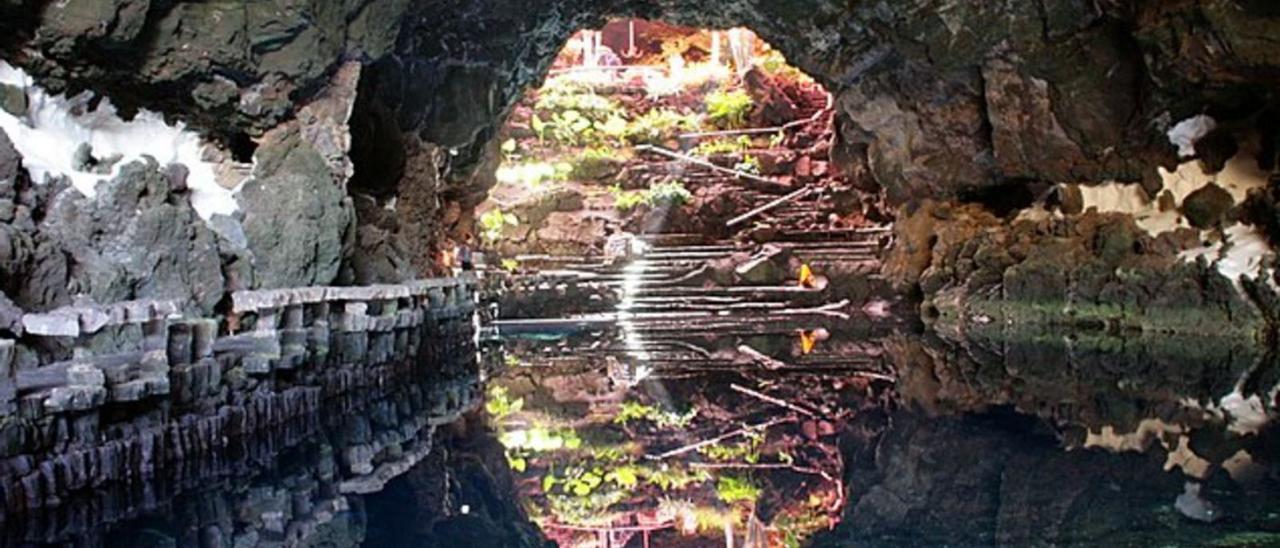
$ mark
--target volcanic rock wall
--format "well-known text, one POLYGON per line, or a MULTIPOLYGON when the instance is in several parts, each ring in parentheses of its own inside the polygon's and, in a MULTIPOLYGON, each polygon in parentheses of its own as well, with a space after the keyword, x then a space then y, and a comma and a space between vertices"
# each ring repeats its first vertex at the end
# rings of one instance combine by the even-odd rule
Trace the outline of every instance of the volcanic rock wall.
MULTIPOLYGON (((1274 167, 1280 63, 1272 39, 1280 30, 1280 12, 1259 0, 1060 2, 1025 0, 992 4, 944 0, 840 2, 826 0, 682 2, 367 0, 343 3, 311 1, 238 4, 126 0, 10 1, 0 5, 0 55, 34 74, 38 83, 55 93, 90 89, 111 98, 126 117, 144 107, 188 123, 222 145, 208 150, 242 172, 235 222, 213 222, 223 281, 204 266, 213 259, 209 234, 183 217, 181 198, 163 223, 188 237, 170 243, 181 257, 160 288, 134 281, 128 270, 97 280, 103 248, 137 247, 137 237, 61 243, 56 227, 67 223, 29 190, 20 203, 0 190, 0 199, 24 206, 37 226, 0 244, 8 298, 27 311, 68 304, 71 295, 88 294, 102 301, 126 298, 186 298, 206 308, 225 290, 318 284, 395 282, 427 273, 442 235, 466 216, 492 183, 497 154, 496 129, 525 90, 537 84, 571 32, 615 16, 635 16, 697 26, 749 26, 837 95, 835 160, 865 165, 868 181, 896 205, 928 199, 978 203, 1004 211, 1025 209, 1041 201, 1047 188, 1064 183, 1134 183, 1154 202, 1162 190, 1158 165, 1172 170, 1181 155, 1198 155, 1211 176, 1244 138, 1259 142, 1246 157, 1264 171, 1274 167), (1207 113, 1215 122, 1194 132, 1178 123, 1207 113)), ((1264 195, 1254 204, 1255 225, 1274 226, 1274 200, 1264 195)), ((7 109, 22 110, 22 93, 5 90, 7 109)), ((1216 296, 1215 307, 1233 306, 1216 296)))
MULTIPOLYGON (((138 301, 105 306, 64 307, 49 313, 24 315, 25 345, 0 339, 0 401, 5 419, 0 422, 0 488, 6 510, 31 512, 60 506, 70 495, 119 483, 159 477, 176 467, 208 459, 231 442, 319 412, 339 397, 364 388, 438 376, 461 378, 454 387, 441 382, 438 408, 416 416, 422 427, 449 423, 448 411, 478 400, 479 384, 471 318, 474 307, 467 281, 433 280, 404 285, 236 292, 231 313, 221 320, 176 316, 176 302, 138 301)), ((339 458, 352 474, 340 487, 343 492, 370 493, 420 460, 431 448, 401 435, 410 431, 401 427, 395 436, 371 436, 366 432, 352 436, 339 458)))

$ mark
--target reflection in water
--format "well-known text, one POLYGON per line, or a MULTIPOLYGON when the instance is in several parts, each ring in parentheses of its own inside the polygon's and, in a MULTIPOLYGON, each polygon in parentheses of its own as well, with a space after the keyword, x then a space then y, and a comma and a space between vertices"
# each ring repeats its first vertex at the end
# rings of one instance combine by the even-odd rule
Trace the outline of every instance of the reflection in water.
POLYGON ((834 325, 805 328, 783 321, 757 325, 743 324, 679 331, 652 325, 600 329, 549 342, 537 339, 507 341, 510 370, 491 385, 489 407, 531 514, 549 536, 567 547, 596 543, 608 536, 610 545, 625 546, 630 538, 660 546, 719 544, 729 537, 771 539, 771 545, 794 543, 839 522, 845 496, 840 436, 866 443, 874 436, 874 427, 856 434, 849 422, 863 414, 880 414, 892 384, 875 331, 836 330, 834 325), (633 360, 639 345, 646 361, 633 360), (647 369, 641 379, 637 364, 647 369))
POLYGON ((991 331, 952 342, 883 320, 819 321, 806 327, 777 321, 710 324, 694 329, 643 328, 645 378, 636 379, 635 340, 623 330, 598 325, 551 340, 536 336, 506 341, 508 372, 491 384, 488 407, 527 509, 548 536, 567 546, 644 546, 703 546, 855 545, 1224 544, 1259 545, 1280 542, 1280 481, 1275 416, 1277 381, 1271 357, 1249 342, 1097 333, 1062 334, 991 331))
POLYGON ((322 406, 323 411, 260 438, 240 440, 215 457, 137 486, 105 488, 22 523, 4 524, 5 544, 70 542, 112 546, 543 546, 553 540, 563 546, 753 546, 1273 545, 1280 540, 1280 437, 1273 422, 1278 382, 1272 356, 1248 343, 1095 333, 1067 335, 996 330, 949 341, 881 316, 846 319, 821 314, 794 318, 687 318, 680 323, 633 317, 628 326, 598 321, 521 330, 487 348, 482 369, 473 364, 429 378, 373 386, 322 406), (481 406, 481 378, 500 371, 488 383, 481 406))

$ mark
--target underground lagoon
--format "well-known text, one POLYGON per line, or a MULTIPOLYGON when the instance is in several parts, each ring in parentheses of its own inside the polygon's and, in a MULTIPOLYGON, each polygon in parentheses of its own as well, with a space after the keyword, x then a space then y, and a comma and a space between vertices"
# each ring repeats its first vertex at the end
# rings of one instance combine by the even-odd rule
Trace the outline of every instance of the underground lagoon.
POLYGON ((397 547, 1280 546, 1280 365, 1278 361, 1280 201, 1280 10, 1260 0, 957 3, 953 2, 436 0, 201 2, 0 0, 0 546, 397 547))

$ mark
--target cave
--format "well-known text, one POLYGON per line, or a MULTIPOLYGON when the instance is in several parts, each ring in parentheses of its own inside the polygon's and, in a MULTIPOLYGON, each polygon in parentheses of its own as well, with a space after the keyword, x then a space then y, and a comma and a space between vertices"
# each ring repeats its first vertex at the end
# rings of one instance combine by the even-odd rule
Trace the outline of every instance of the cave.
POLYGON ((390 0, 265 2, 0 0, 0 545, 212 546, 783 546, 1272 545, 1280 543, 1277 338, 1280 165, 1277 161, 1280 11, 1261 0, 960 3, 816 0, 630 1, 390 0))

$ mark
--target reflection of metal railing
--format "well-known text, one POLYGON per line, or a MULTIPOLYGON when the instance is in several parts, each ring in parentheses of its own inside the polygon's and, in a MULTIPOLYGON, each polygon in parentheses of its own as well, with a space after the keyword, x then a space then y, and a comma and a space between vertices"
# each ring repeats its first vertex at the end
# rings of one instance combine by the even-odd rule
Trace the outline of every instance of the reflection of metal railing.
POLYGON ((633 535, 640 532, 643 539, 643 547, 650 548, 650 536, 652 532, 673 528, 675 524, 674 521, 667 521, 662 523, 650 525, 624 526, 603 526, 599 527, 581 526, 553 523, 540 524, 545 529, 555 529, 575 532, 594 533, 599 539, 598 548, 616 548, 626 546, 627 542, 619 542, 617 535, 633 535))

